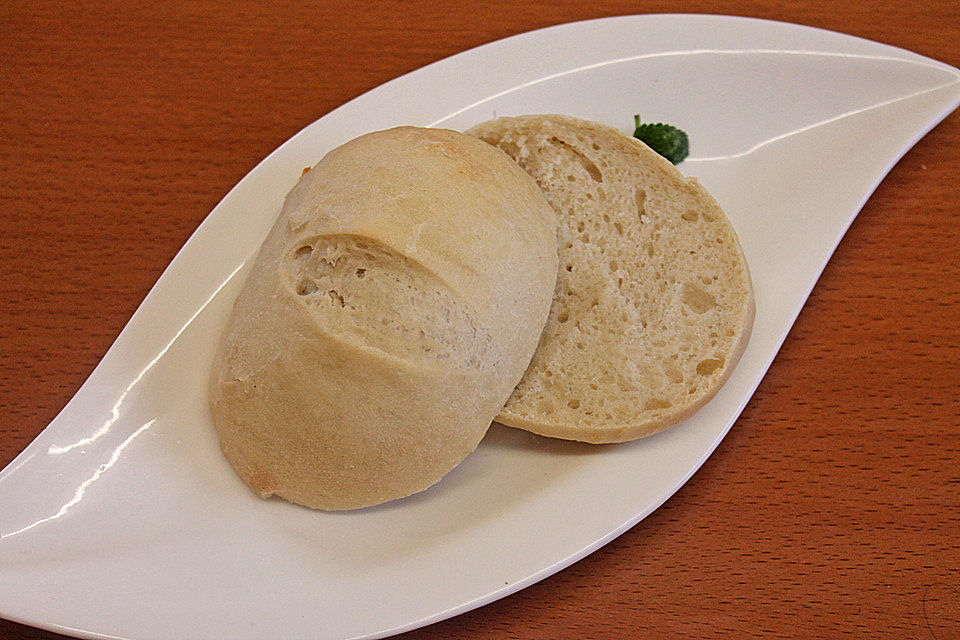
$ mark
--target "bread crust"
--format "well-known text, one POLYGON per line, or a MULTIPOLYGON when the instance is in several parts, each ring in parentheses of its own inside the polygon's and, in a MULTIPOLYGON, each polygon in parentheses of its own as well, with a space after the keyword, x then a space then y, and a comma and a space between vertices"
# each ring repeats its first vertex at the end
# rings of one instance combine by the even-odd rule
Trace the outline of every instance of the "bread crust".
POLYGON ((504 154, 475 139, 453 131, 402 127, 362 136, 328 153, 290 192, 238 298, 216 356, 210 383, 210 404, 223 452, 241 478, 261 497, 276 495, 309 507, 334 510, 370 506, 418 492, 434 484, 474 449, 529 364, 547 315, 557 266, 555 214, 536 184, 504 154))
POLYGON ((532 115, 486 121, 467 132, 505 151, 534 177, 559 215, 560 270, 552 310, 531 366, 497 419, 501 423, 547 436, 596 443, 622 442, 652 435, 689 418, 712 398, 728 378, 746 348, 753 325, 755 302, 748 266, 735 231, 714 199, 696 180, 685 178, 675 167, 640 141, 602 124, 559 115, 532 115))

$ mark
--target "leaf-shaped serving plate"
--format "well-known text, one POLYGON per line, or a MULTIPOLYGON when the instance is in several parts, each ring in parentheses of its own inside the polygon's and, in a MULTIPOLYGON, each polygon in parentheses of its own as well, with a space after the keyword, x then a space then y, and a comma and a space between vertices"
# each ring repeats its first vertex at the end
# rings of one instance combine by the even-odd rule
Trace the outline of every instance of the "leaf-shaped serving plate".
POLYGON ((0 474, 0 616, 62 632, 96 638, 163 639, 167 638, 380 637, 447 617, 509 594, 561 569, 615 537, 658 507, 694 473, 729 429, 763 376, 837 243, 873 189, 905 151, 960 103, 960 74, 956 69, 906 51, 839 34, 781 23, 717 16, 651 15, 605 19, 553 27, 485 45, 389 82, 319 119, 272 153, 225 197, 181 250, 86 383, 47 429, 0 474), (365 132, 404 123, 462 129, 493 116, 545 112, 570 114, 629 129, 634 113, 681 126, 692 140, 693 155, 680 168, 701 180, 724 207, 740 235, 754 277, 758 312, 752 339, 733 376, 711 403, 681 426, 639 442, 600 447, 550 440, 495 425, 476 452, 432 490, 379 507, 348 513, 318 513, 277 500, 260 501, 239 481, 219 452, 205 400, 207 376, 216 342, 252 257, 301 171, 335 146, 365 132))

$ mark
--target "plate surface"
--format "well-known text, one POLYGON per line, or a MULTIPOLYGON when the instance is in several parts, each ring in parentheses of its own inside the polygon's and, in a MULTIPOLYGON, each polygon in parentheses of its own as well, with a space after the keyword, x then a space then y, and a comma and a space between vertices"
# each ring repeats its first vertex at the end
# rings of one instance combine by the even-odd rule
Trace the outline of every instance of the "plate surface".
POLYGON ((322 117, 268 156, 221 201, 178 254, 89 379, 47 429, 0 474, 0 617, 83 637, 137 639, 306 637, 335 639, 382 637, 460 613, 516 591, 567 566, 626 530, 660 505, 693 474, 728 431, 763 376, 836 245, 876 185, 908 148, 960 103, 960 71, 913 53, 839 34, 781 23, 718 16, 652 15, 603 19, 548 28, 482 46, 389 82, 322 117), (546 439, 494 425, 476 452, 436 486, 418 496, 353 513, 318 513, 277 500, 260 501, 239 481, 219 452, 205 400, 206 380, 215 345, 252 258, 302 167, 313 165, 327 150, 364 132, 405 123, 462 129, 496 115, 553 112, 588 118, 629 130, 634 113, 680 126, 690 134, 693 155, 679 169, 699 178, 725 208, 741 238, 756 284, 757 318, 750 345, 729 382, 703 410, 679 427, 639 442, 599 447, 546 439))

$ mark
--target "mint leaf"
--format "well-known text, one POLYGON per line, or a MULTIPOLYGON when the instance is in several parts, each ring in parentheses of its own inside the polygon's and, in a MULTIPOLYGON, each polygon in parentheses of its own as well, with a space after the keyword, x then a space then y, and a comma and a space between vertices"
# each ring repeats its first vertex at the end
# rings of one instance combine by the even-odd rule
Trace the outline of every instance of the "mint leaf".
POLYGON ((673 164, 677 164, 685 159, 689 153, 689 142, 687 134, 683 131, 671 125, 660 123, 641 123, 639 115, 634 115, 635 129, 633 136, 646 144, 652 149, 667 159, 673 164))

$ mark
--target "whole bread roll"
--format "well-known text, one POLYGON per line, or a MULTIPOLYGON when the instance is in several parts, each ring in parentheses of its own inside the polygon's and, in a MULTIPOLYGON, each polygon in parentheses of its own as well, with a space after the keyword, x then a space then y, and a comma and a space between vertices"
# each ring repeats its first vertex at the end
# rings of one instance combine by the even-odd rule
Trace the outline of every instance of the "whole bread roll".
POLYGON ((290 192, 240 294, 216 355, 210 388, 210 403, 222 450, 240 477, 263 498, 274 494, 308 507, 335 510, 370 506, 418 492, 434 484, 473 451, 529 364, 548 313, 558 268, 555 214, 534 181, 502 152, 474 138, 449 130, 402 127, 361 136, 328 153, 290 192))
POLYGON ((754 297, 747 263, 734 229, 715 200, 699 183, 682 175, 673 165, 641 142, 605 125, 558 115, 535 115, 491 120, 467 132, 505 151, 538 182, 558 214, 560 268, 552 311, 531 365, 497 421, 540 434, 595 443, 619 442, 651 435, 688 418, 714 396, 734 368, 750 337, 754 315, 754 297))

